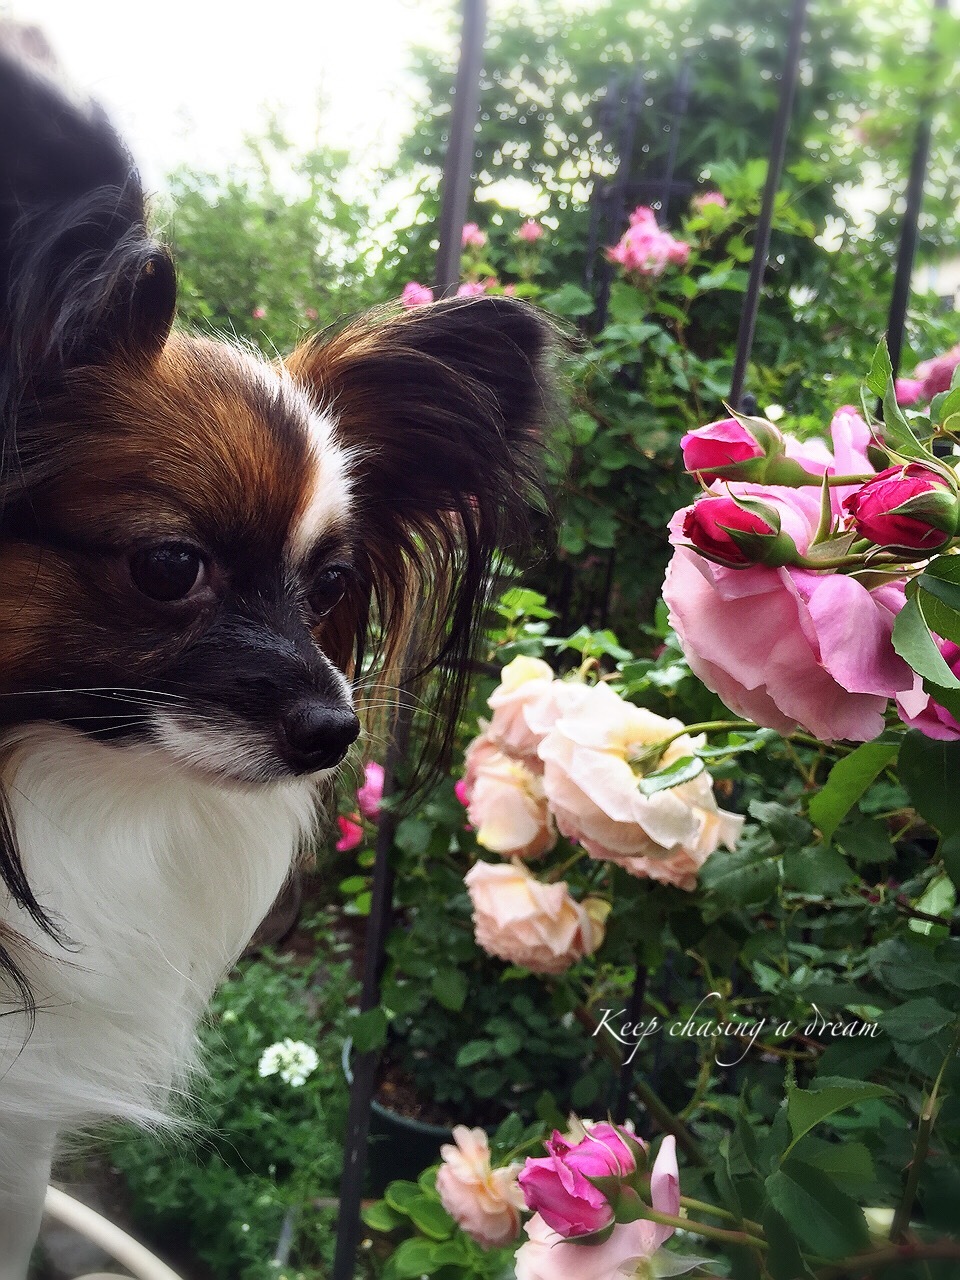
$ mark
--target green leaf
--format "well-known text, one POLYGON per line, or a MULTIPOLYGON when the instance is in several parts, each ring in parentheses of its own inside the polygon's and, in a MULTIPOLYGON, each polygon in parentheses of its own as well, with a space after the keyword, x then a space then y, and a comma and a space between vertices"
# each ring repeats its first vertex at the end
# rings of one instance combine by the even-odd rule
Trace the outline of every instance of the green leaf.
POLYGON ((471 1066, 490 1057, 496 1051, 493 1041, 482 1039, 476 1039, 466 1043, 459 1051, 456 1058, 456 1067, 463 1068, 471 1066))
POLYGON ((438 1248, 433 1242, 416 1238, 403 1240, 391 1257, 390 1261, 394 1274, 404 1280, 434 1274, 444 1263, 442 1258, 438 1258, 438 1248))
POLYGON ((850 1106, 879 1097, 890 1096, 891 1091, 883 1086, 867 1083, 848 1082, 811 1090, 804 1090, 787 1087, 787 1115, 793 1139, 785 1155, 807 1133, 828 1117, 850 1106))
POLYGON ((900 745, 899 739, 887 741, 881 738, 874 741, 863 743, 848 755, 834 764, 823 787, 811 800, 809 806, 810 819, 820 831, 825 841, 829 841, 841 821, 880 774, 896 759, 900 745))
POLYGON ((422 1233, 436 1240, 449 1239, 456 1224, 437 1199, 422 1195, 408 1204, 406 1210, 411 1220, 422 1233))
POLYGON ((828 896, 835 894, 857 877, 846 861, 836 850, 828 846, 820 845, 800 850, 790 849, 785 852, 783 861, 784 879, 786 886, 809 895, 828 896))
POLYGON ((638 778, 638 788, 642 795, 649 796, 693 780, 705 770, 704 762, 697 756, 684 756, 664 768, 638 778))
POLYGON ((900 752, 898 766, 901 782, 907 792, 910 802, 920 815, 946 836, 960 830, 960 797, 956 782, 960 775, 960 743, 934 740, 917 731, 909 731, 905 737, 900 752))
POLYGON ((910 1043, 924 1042, 956 1020, 956 1015, 943 1007, 931 997, 923 997, 905 1003, 881 1015, 879 1021, 881 1026, 894 1040, 910 1043))
POLYGON ((394 1230, 403 1219, 384 1201, 378 1201, 364 1208, 361 1215, 363 1223, 373 1231, 385 1233, 394 1230))
POLYGON ((378 1007, 360 1014, 349 1023, 354 1048, 360 1052, 368 1052, 382 1047, 386 1039, 387 1019, 383 1009, 378 1007))
POLYGON ((837 1258, 853 1254, 869 1245, 869 1238, 863 1213, 852 1199, 842 1192, 833 1180, 813 1167, 795 1159, 789 1161, 766 1179, 765 1186, 771 1203, 808 1251, 830 1258, 837 1258))
POLYGON ((947 664, 930 632, 930 628, 922 610, 919 594, 908 599, 898 615, 893 628, 892 639, 895 651, 920 675, 936 684, 949 689, 960 689, 960 682, 947 664))
POLYGON ((559 315, 576 318, 592 314, 595 305, 592 296, 575 284, 568 282, 555 292, 542 299, 541 305, 559 315))
POLYGON ((893 370, 885 338, 878 345, 874 353, 870 370, 865 379, 868 388, 878 397, 883 397, 888 381, 893 375, 893 370))
POLYGON ((439 1003, 445 1008, 455 1012, 461 1010, 465 1002, 468 988, 467 979, 461 970, 452 967, 439 970, 433 975, 431 986, 432 992, 439 1003))
POLYGON ((764 1207, 761 1223, 764 1235, 768 1242, 769 1246, 765 1261, 772 1280, 799 1280, 802 1276, 812 1274, 804 1261, 796 1237, 783 1216, 768 1202, 764 1207))
POLYGON ((396 1180, 389 1183, 385 1190, 384 1197, 388 1205, 397 1212, 406 1215, 410 1204, 421 1196, 422 1192, 418 1184, 408 1180, 396 1180))

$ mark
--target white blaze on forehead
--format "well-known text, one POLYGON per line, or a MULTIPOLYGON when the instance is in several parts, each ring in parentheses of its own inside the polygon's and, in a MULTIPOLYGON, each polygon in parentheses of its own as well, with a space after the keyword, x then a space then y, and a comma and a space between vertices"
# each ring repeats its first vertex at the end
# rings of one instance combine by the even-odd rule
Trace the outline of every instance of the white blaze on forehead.
POLYGON ((288 553, 294 562, 304 559, 324 533, 344 520, 348 513, 351 499, 350 452, 337 442, 334 430, 336 420, 330 412, 312 410, 307 420, 309 439, 309 473, 306 481, 308 498, 305 507, 292 524, 287 541, 288 553))

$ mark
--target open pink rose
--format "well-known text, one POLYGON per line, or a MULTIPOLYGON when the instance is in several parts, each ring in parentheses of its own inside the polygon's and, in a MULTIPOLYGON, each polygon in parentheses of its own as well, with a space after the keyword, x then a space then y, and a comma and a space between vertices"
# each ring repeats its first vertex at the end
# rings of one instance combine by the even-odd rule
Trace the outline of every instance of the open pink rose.
POLYGON ((531 858, 540 856, 556 844, 556 831, 547 803, 541 778, 524 763, 505 754, 487 734, 482 734, 468 747, 463 792, 468 808, 468 818, 481 847, 505 857, 531 858))
MULTIPOLYGON (((683 729, 682 722, 658 716, 624 701, 606 684, 593 686, 571 686, 572 693, 538 749, 544 764, 544 789, 562 835, 581 844, 594 857, 617 861, 634 874, 647 875, 645 859, 667 859, 683 852, 699 866, 721 841, 733 848, 744 819, 718 810, 707 771, 685 784, 645 796, 636 785, 644 751, 683 729)), ((666 747, 656 764, 662 767, 691 754, 699 743, 682 734, 666 747)))
POLYGON ((616 246, 605 250, 607 259, 622 266, 629 274, 660 276, 668 264, 682 264, 686 262, 691 246, 676 239, 659 227, 652 209, 642 206, 634 210, 630 217, 630 225, 616 246))
POLYGON ((363 829, 358 820, 359 815, 350 818, 339 816, 337 820, 340 836, 335 847, 338 852, 347 852, 358 846, 363 841, 363 829))
POLYGON ((409 309, 431 303, 434 299, 433 289, 412 281, 406 284, 402 292, 401 299, 403 306, 409 309))
POLYGON ((478 861, 465 877, 474 910, 473 915, 477 943, 490 954, 538 973, 559 973, 598 948, 603 938, 603 926, 597 915, 571 897, 564 881, 545 885, 536 880, 524 867, 509 863, 495 864, 478 861))
POLYGON ((361 813, 370 820, 374 821, 378 819, 383 796, 384 780, 384 769, 379 763, 371 761, 366 764, 364 772, 365 779, 363 785, 357 790, 357 802, 361 813))
POLYGON ((527 1158, 519 1177, 519 1184, 528 1207, 539 1214, 550 1227, 565 1238, 588 1234, 602 1229, 612 1220, 613 1212, 606 1198, 588 1179, 610 1175, 626 1175, 636 1170, 635 1158, 617 1128, 608 1124, 598 1124, 591 1127, 582 1141, 573 1145, 556 1130, 545 1143, 548 1154, 545 1158, 527 1158))
POLYGON ((464 249, 471 248, 483 248, 486 244, 487 238, 485 233, 479 228, 478 224, 472 222, 464 225, 462 232, 462 246, 464 249))
POLYGON ((528 218, 517 231, 517 235, 519 239, 527 243, 532 244, 537 243, 545 234, 542 226, 534 220, 528 218))
POLYGON ((870 740, 882 732, 889 697, 913 687, 913 672, 893 650, 891 635, 895 617, 902 605, 902 591, 888 585, 869 590, 849 575, 792 568, 751 567, 740 571, 716 566, 683 547, 677 547, 668 569, 662 596, 693 672, 737 714, 786 734, 801 726, 822 740, 870 740))
MULTIPOLYGON (((919 675, 911 689, 897 695, 898 710, 902 720, 911 728, 918 730, 930 738, 946 741, 960 740, 960 724, 946 708, 935 702, 923 688, 919 675)), ((960 647, 950 642, 940 640, 939 645, 941 655, 955 676, 960 676, 960 647)))
POLYGON ((520 1231, 520 1211, 525 1203, 517 1182, 519 1163, 492 1170, 487 1134, 481 1129, 458 1125, 453 1128, 454 1143, 441 1146, 441 1163, 435 1184, 443 1206, 465 1232, 485 1248, 502 1246, 515 1239, 520 1231))
POLYGON ((465 282, 459 286, 456 292, 456 297, 477 297, 485 295, 488 290, 487 282, 473 282, 465 282))
MULTIPOLYGON (((601 1244, 577 1243, 553 1231, 538 1212, 525 1225, 526 1239, 515 1256, 515 1280, 613 1280, 637 1274, 640 1264, 650 1259, 673 1233, 674 1228, 642 1220, 627 1224, 616 1224, 608 1239, 601 1244)), ((676 1217, 680 1209, 680 1190, 674 1138, 668 1135, 663 1140, 651 1174, 650 1195, 652 1206, 657 1212, 676 1217)))
POLYGON ((922 398, 929 399, 936 395, 949 389, 954 371, 960 363, 960 343, 934 359, 920 363, 915 370, 915 377, 923 382, 922 398))

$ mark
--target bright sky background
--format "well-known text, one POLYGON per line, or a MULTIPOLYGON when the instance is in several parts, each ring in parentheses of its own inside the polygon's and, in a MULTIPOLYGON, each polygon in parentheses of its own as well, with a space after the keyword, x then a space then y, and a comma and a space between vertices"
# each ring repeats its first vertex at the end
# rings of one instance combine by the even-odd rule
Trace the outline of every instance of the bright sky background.
POLYGON ((420 42, 439 47, 448 41, 448 18, 460 10, 456 0, 262 0, 256 5, 226 0, 163 0, 147 5, 108 0, 0 0, 0 15, 42 26, 74 84, 103 102, 140 165, 148 187, 157 187, 165 173, 182 162, 219 172, 239 151, 244 134, 258 131, 272 106, 293 142, 306 147, 316 136, 319 100, 326 100, 322 132, 325 142, 350 148, 358 167, 390 159, 413 121, 413 80, 406 71, 410 48, 420 42))

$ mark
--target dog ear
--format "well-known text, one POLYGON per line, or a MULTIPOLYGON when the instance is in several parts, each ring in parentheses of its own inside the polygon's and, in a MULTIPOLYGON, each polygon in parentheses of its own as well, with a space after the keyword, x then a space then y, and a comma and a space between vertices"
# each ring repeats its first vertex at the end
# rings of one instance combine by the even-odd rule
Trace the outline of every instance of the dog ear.
POLYGON ((454 730, 495 569, 503 556, 524 556, 535 523, 544 536, 549 521, 533 517, 547 507, 538 469, 545 425, 552 405, 550 368, 556 333, 547 318, 531 306, 501 297, 441 302, 402 313, 374 312, 325 343, 316 341, 298 349, 287 362, 291 372, 334 419, 337 439, 350 452, 355 538, 366 598, 351 620, 358 662, 371 637, 380 641, 383 683, 415 688, 429 673, 427 727, 432 735, 433 761, 442 758, 454 730))
POLYGON ((150 356, 162 346, 172 322, 176 288, 171 258, 147 233, 143 192, 135 166, 99 107, 74 100, 52 78, 49 58, 26 58, 22 30, 0 27, 0 406, 7 440, 11 439, 11 421, 21 400, 73 365, 105 363, 121 352, 136 360, 150 356))

